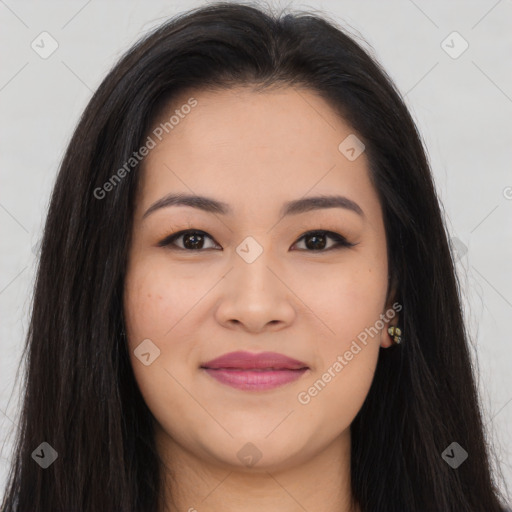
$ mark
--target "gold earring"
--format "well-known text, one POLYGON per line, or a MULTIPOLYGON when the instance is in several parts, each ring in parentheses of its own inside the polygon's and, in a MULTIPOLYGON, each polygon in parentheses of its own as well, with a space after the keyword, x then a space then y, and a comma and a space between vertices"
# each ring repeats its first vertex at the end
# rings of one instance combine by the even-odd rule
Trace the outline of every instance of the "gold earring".
POLYGON ((393 339, 396 344, 400 344, 402 341, 402 336, 401 338, 402 333, 401 329, 399 327, 391 326, 389 327, 388 328, 388 332, 389 334, 393 339))

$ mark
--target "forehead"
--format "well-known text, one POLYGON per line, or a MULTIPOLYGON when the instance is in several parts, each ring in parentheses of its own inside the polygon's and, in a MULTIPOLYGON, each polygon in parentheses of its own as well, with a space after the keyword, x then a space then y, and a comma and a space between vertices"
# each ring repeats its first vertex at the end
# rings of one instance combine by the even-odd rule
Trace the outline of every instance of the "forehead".
POLYGON ((312 195, 339 193, 363 203, 376 201, 377 197, 369 179, 368 162, 364 152, 354 160, 349 160, 340 149, 340 143, 355 135, 354 130, 319 96, 310 90, 285 87, 256 93, 248 88, 213 91, 192 91, 175 98, 160 114, 150 134, 156 143, 144 161, 139 192, 141 207, 145 207, 169 192, 192 193, 213 196, 232 205, 238 211, 247 210, 256 213, 275 202, 281 207, 283 200, 312 195))

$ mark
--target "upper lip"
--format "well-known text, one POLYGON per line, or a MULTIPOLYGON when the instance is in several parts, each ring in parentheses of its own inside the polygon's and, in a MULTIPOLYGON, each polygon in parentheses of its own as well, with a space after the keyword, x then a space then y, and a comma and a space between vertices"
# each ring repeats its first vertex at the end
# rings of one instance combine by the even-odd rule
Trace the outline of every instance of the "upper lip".
POLYGON ((291 370, 303 369, 308 367, 305 363, 278 353, 272 352, 253 353, 240 351, 225 354, 201 365, 202 368, 215 369, 239 369, 243 370, 258 369, 291 370))

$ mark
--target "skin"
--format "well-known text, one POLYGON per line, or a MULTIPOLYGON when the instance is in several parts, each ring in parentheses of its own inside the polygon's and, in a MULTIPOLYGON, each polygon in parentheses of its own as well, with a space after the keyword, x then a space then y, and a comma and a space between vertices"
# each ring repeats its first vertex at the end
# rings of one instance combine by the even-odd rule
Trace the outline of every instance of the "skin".
MULTIPOLYGON (((321 97, 308 90, 288 87, 260 93, 243 87, 219 91, 195 91, 174 99, 173 108, 161 113, 163 121, 192 96, 199 102, 145 158, 134 213, 134 225, 126 277, 124 301, 127 337, 134 374, 142 394, 155 419, 157 448, 167 467, 166 491, 161 504, 161 511, 259 511, 263 510, 332 512, 360 510, 350 506, 350 426, 370 389, 380 348, 393 343, 385 327, 366 344, 306 405, 299 402, 297 394, 308 390, 350 347, 355 338, 391 308, 392 299, 386 302, 388 263, 381 205, 369 178, 368 161, 364 152, 351 162, 337 149, 341 141, 354 132, 321 97), (241 391, 220 383, 199 368, 202 363, 237 349, 251 352, 274 351, 305 362, 310 369, 298 380, 267 391, 241 391), (279 219, 279 210, 286 201, 324 194, 346 196, 362 208, 364 216, 344 208, 319 209, 279 219), (207 212, 188 206, 170 206, 158 209, 143 219, 144 211, 169 192, 204 195, 228 203, 234 211, 230 216, 207 212), (357 246, 328 250, 336 242, 326 236, 322 250, 309 249, 303 235, 312 230, 335 231, 357 246), (185 249, 186 235, 165 248, 157 244, 167 236, 190 228, 208 233, 199 249, 185 249), (264 251, 253 263, 247 263, 235 250, 248 235, 254 238, 264 251), (133 353, 143 339, 150 339, 161 354, 147 367, 133 353), (236 455, 250 441, 262 456, 252 467, 236 455)), ((398 314, 388 324, 397 325, 398 314)))

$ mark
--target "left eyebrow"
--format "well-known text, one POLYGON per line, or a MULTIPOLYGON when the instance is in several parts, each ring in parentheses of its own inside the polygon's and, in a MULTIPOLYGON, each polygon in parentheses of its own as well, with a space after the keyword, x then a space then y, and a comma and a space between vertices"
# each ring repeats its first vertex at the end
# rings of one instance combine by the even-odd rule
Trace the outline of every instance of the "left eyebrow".
MULTIPOLYGON (((318 209, 339 208, 347 209, 354 212, 365 218, 364 212, 358 204, 347 197, 337 195, 335 196, 318 196, 294 200, 285 202, 280 212, 280 217, 299 214, 318 209)), ((143 215, 143 219, 158 209, 174 206, 187 206, 195 208, 211 213, 226 215, 233 215, 233 210, 227 203, 211 198, 203 196, 170 193, 158 200, 149 207, 143 215)))

